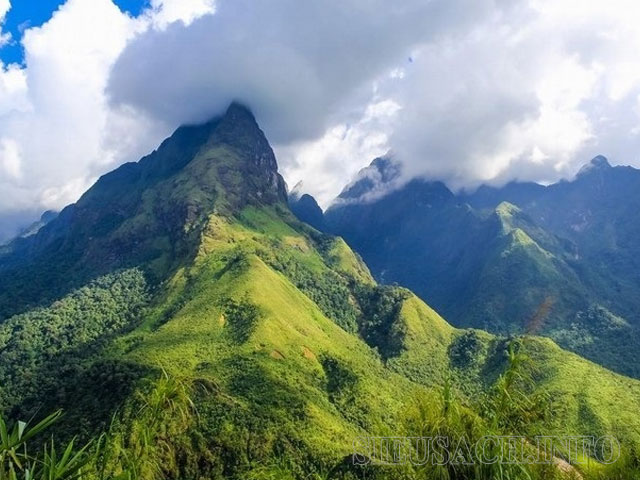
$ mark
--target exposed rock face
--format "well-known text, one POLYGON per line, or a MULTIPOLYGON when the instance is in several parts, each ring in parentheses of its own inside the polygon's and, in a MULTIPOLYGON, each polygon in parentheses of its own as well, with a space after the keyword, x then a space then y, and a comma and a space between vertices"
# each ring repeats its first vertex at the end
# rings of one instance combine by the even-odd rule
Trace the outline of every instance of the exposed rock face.
MULTIPOLYGON (((281 205, 286 208, 287 197, 285 182, 279 173, 274 153, 250 111, 240 104, 232 103, 224 115, 203 124, 180 127, 153 152, 135 163, 128 163, 103 176, 74 204, 67 207, 55 218, 26 238, 19 238, 4 248, 4 254, 0 253, 0 291, 5 284, 17 285, 14 281, 6 281, 11 275, 25 279, 20 297, 25 304, 39 301, 37 292, 46 290, 44 284, 59 285, 62 293, 72 284, 79 284, 115 268, 143 265, 152 279, 161 279, 184 258, 194 254, 201 233, 212 213, 235 215, 249 205, 281 205)), ((0 293, 0 319, 21 310, 20 302, 12 301, 10 289, 0 293)))

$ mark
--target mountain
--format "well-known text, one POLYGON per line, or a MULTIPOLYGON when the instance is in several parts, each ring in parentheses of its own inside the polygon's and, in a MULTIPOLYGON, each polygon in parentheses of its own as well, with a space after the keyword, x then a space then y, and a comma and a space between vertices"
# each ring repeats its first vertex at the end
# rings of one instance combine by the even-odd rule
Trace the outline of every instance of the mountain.
MULTIPOLYGON (((376 278, 385 283, 398 283, 409 287, 457 326, 481 328, 498 333, 537 332, 550 336, 562 345, 610 368, 636 377, 640 376, 639 333, 640 292, 638 231, 640 224, 637 214, 640 203, 640 171, 629 167, 613 167, 600 155, 584 167, 573 181, 563 181, 547 187, 532 183, 511 183, 501 188, 483 186, 473 193, 455 195, 441 183, 417 179, 399 187, 386 177, 389 193, 382 196, 374 192, 386 191, 383 186, 360 189, 354 201, 353 187, 348 185, 325 215, 327 231, 340 235, 364 258, 376 278), (545 322, 534 320, 538 309, 549 304, 545 322)), ((379 167, 378 159, 366 170, 379 167)))
MULTIPOLYGON (((0 412, 14 418, 39 418, 61 407, 66 412, 53 433, 56 440, 100 438, 101 454, 87 459, 90 478, 343 479, 496 478, 498 470, 511 478, 549 478, 563 474, 554 466, 384 465, 355 465, 351 457, 357 437, 446 435, 478 441, 484 434, 617 435, 624 449, 623 461, 611 468, 601 462, 603 454, 592 452, 592 466, 579 467, 582 474, 613 476, 618 471, 629 473, 640 438, 633 425, 640 405, 640 382, 611 372, 561 348, 549 339, 532 336, 505 337, 455 328, 406 288, 377 285, 363 261, 340 238, 325 234, 296 219, 289 208, 285 186, 269 143, 246 107, 233 103, 224 115, 202 125, 181 127, 151 155, 103 176, 82 198, 32 235, 14 240, 0 259, 0 412)), ((457 203, 442 184, 414 185, 413 199, 433 211, 447 207, 476 222, 476 212, 457 203)), ((515 207, 505 207, 504 217, 520 223, 515 207)), ((526 442, 517 448, 534 455, 534 447, 526 442)), ((489 224, 500 226, 497 215, 489 224)))
POLYGON ((299 182, 289 194, 288 197, 288 204, 290 209, 299 220, 308 224, 321 231, 325 229, 323 212, 322 210, 314 198, 309 194, 302 192, 302 182, 299 182))
POLYGON ((24 237, 28 237, 35 234, 40 229, 56 217, 57 217, 58 213, 53 211, 46 211, 40 215, 40 217, 23 228, 14 235, 10 235, 4 241, 0 233, 0 255, 8 252, 9 250, 8 244, 17 238, 24 237))
POLYGON ((58 212, 53 211, 50 210, 43 212, 39 219, 27 226, 26 228, 22 229, 18 237, 28 237, 36 233, 44 226, 57 217, 58 212))
POLYGON ((582 168, 573 181, 565 181, 542 188, 526 184, 513 184, 500 189, 488 189, 467 197, 468 202, 478 208, 493 207, 496 198, 500 197, 514 201, 513 193, 519 196, 518 205, 539 227, 564 242, 564 250, 549 248, 557 255, 563 255, 564 261, 578 277, 583 293, 582 306, 567 313, 576 317, 569 331, 555 331, 555 337, 564 344, 593 358, 611 351, 620 358, 610 358, 606 364, 637 375, 637 360, 634 352, 637 348, 640 305, 639 243, 640 223, 638 216, 640 204, 640 170, 623 166, 612 167, 604 156, 598 156, 582 168), (597 337, 604 337, 611 347, 597 344, 597 337), (618 367, 626 363, 626 368, 618 367))
POLYGON ((5 245, 13 240, 16 236, 20 236, 25 231, 29 229, 30 225, 38 223, 38 219, 43 213, 27 209, 27 211, 7 212, 0 213, 0 250, 5 245))
POLYGON ((196 253, 201 233, 212 210, 228 212, 253 204, 273 204, 286 201, 285 181, 277 174, 276 161, 270 146, 249 112, 238 105, 233 105, 225 116, 202 125, 181 127, 155 151, 137 163, 129 163, 104 176, 74 204, 64 209, 55 220, 44 227, 34 236, 12 242, 8 248, 10 252, 2 258, 0 285, 0 319, 34 304, 47 291, 53 297, 83 284, 95 276, 116 269, 144 264, 146 273, 159 280, 196 253), (239 163, 230 153, 235 152, 248 159, 239 163), (224 189, 217 186, 224 181, 224 189))

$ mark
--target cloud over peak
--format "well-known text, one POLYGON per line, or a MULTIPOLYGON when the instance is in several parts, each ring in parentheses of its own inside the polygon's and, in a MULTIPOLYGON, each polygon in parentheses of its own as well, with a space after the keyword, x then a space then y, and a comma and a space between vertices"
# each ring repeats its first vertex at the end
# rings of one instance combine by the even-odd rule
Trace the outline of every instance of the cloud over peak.
MULTIPOLYGON (((114 66, 109 91, 114 102, 140 108, 153 117, 174 124, 204 120, 225 108, 231 100, 237 99, 251 106, 272 140, 279 143, 319 138, 338 117, 346 115, 354 106, 359 111, 366 107, 361 97, 367 95, 375 78, 405 59, 413 47, 437 34, 442 20, 454 14, 447 3, 411 0, 390 8, 388 2, 353 0, 302 3, 294 0, 276 0, 269 2, 256 2, 248 0, 219 0, 215 15, 202 17, 188 26, 176 23, 163 31, 149 30, 130 43, 114 66)), ((484 2, 461 2, 470 16, 484 2)))
MULTIPOLYGON (((136 19, 122 12, 109 0, 68 0, 47 24, 24 32, 26 67, 4 64, 0 70, 0 187, 6 194, 0 202, 0 212, 56 208, 74 200, 97 176, 123 162, 138 159, 179 124, 202 121, 223 111, 233 99, 249 105, 275 147, 283 173, 291 185, 303 179, 307 188, 326 206, 352 176, 373 158, 393 151, 406 177, 421 176, 445 181, 452 189, 471 188, 481 183, 501 183, 514 179, 548 182, 573 175, 584 161, 602 151, 615 163, 636 163, 640 136, 640 33, 636 27, 640 8, 634 0, 612 0, 606 3, 544 0, 410 0, 398 3, 375 0, 328 0, 323 2, 223 0, 156 0, 136 19)), ((0 18, 7 2, 0 0, 0 18)))

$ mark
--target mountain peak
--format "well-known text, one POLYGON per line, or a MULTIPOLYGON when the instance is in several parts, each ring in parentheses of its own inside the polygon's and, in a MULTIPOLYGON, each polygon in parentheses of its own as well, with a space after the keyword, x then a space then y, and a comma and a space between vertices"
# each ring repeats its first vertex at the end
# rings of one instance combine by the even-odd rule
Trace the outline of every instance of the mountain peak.
MULTIPOLYGON (((202 124, 181 126, 154 151, 137 162, 128 163, 101 177, 76 203, 65 208, 58 217, 27 238, 21 238, 10 247, 11 257, 4 257, 4 266, 13 267, 34 257, 51 258, 56 256, 64 259, 70 267, 93 273, 134 265, 146 265, 160 278, 173 266, 164 259, 170 258, 175 263, 193 254, 199 243, 200 233, 205 229, 211 214, 236 215, 248 206, 286 205, 287 197, 284 179, 279 175, 276 159, 272 149, 250 110, 234 101, 222 115, 202 124)), ((60 276, 66 273, 61 267, 60 276)))
POLYGON ((400 170, 400 165, 390 157, 378 157, 371 162, 370 167, 374 167, 380 173, 383 182, 388 182, 393 180, 399 176, 400 170))
POLYGON ((521 213, 521 209, 517 206, 507 201, 503 201, 496 207, 495 211, 499 216, 504 217, 510 217, 517 214, 521 213))
POLYGON ((305 188, 303 180, 299 180, 294 186, 288 193, 289 201, 296 200, 300 199, 304 194, 304 188, 305 188))
POLYGON ((219 120, 209 140, 209 144, 225 144, 233 148, 247 160, 260 170, 265 177, 269 177, 273 187, 278 189, 282 199, 286 201, 286 189, 277 178, 278 165, 274 153, 264 133, 260 128, 249 108, 234 100, 228 108, 226 112, 219 120))
POLYGON ((299 191, 289 195, 289 206, 291 210, 298 219, 309 224, 310 225, 319 230, 324 230, 324 215, 322 210, 313 196, 299 191))
POLYGON ((347 185, 339 195, 338 199, 350 201, 361 201, 367 199, 376 198, 389 191, 391 186, 400 178, 401 172, 401 164, 388 157, 380 157, 373 160, 370 165, 360 170, 357 175, 354 181, 347 185))
POLYGON ((241 129, 245 130, 245 133, 254 133, 258 132, 263 135, 251 110, 244 105, 234 100, 229 106, 223 115, 219 119, 216 130, 220 129, 220 125, 225 126, 233 131, 235 129, 241 129))
POLYGON ((589 163, 584 165, 578 172, 577 176, 581 176, 594 171, 602 171, 610 169, 612 167, 608 160, 605 156, 601 155, 596 155, 589 163))
POLYGON ((594 166, 602 167, 611 168, 611 166, 607 158, 602 155, 598 155, 591 160, 590 164, 594 166))
POLYGON ((230 103, 225 114, 226 115, 240 115, 249 117, 254 120, 255 120, 254 116, 250 108, 241 102, 236 100, 235 100, 230 103))

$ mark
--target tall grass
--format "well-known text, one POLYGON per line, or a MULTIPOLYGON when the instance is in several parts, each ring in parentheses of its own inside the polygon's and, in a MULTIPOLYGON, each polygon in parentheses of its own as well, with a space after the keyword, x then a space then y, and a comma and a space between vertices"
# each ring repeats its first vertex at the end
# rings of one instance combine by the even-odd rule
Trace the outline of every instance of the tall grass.
MULTIPOLYGON (((370 479, 499 480, 640 480, 640 457, 636 451, 623 450, 620 460, 611 466, 593 462, 588 468, 563 470, 553 463, 537 465, 513 464, 501 462, 490 463, 454 461, 453 457, 461 439, 471 448, 487 436, 520 435, 531 441, 516 445, 519 455, 536 455, 532 435, 538 434, 536 425, 548 416, 546 398, 537 398, 530 393, 532 363, 523 352, 520 338, 511 342, 507 348, 507 368, 484 397, 465 403, 457 394, 450 380, 438 391, 424 391, 409 402, 402 418, 401 432, 408 437, 439 438, 450 439, 448 444, 432 443, 429 448, 430 457, 420 465, 374 468, 359 472, 351 466, 342 470, 339 463, 313 474, 301 467, 305 459, 274 453, 270 461, 249 464, 240 478, 248 480, 310 480, 366 478, 370 479)), ((32 426, 21 421, 10 425, 0 418, 0 480, 153 480, 201 477, 197 446, 191 443, 198 426, 199 417, 193 402, 194 382, 175 378, 164 373, 141 387, 134 398, 115 415, 110 428, 102 436, 80 447, 73 440, 61 448, 52 440, 38 443, 42 446, 33 450, 32 439, 44 436, 62 415, 58 411, 32 426)), ((488 443, 484 451, 487 458, 501 457, 500 444, 488 443)), ((424 452, 417 448, 412 458, 419 461, 424 452)))
POLYGON ((91 470, 89 466, 95 457, 91 450, 91 442, 77 449, 73 440, 60 450, 53 439, 44 443, 41 451, 32 448, 29 442, 49 429, 62 416, 59 411, 48 416, 36 424, 32 426, 25 422, 18 421, 10 425, 0 416, 0 480, 70 480, 87 478, 91 470))
MULTIPOLYGON (((523 463, 509 463, 505 461, 483 462, 472 448, 487 437, 495 437, 512 435, 526 437, 535 434, 536 428, 549 414, 549 400, 546 396, 533 394, 531 372, 533 367, 530 360, 523 352, 521 339, 515 339, 507 345, 507 366, 488 393, 470 404, 465 405, 457 395, 450 381, 446 383, 439 393, 425 394, 415 398, 405 415, 405 432, 407 436, 448 439, 448 444, 433 442, 430 446, 431 459, 415 469, 416 478, 447 480, 459 479, 470 480, 541 480, 566 479, 578 474, 577 470, 565 474, 553 464, 530 465, 523 463), (465 452, 464 448, 458 450, 458 445, 469 445, 472 458, 454 458, 457 452, 465 452)), ((486 459, 500 458, 504 460, 504 453, 499 442, 482 443, 486 459)), ((534 443, 525 441, 514 445, 517 458, 536 454, 534 443)), ((416 451, 416 457, 420 459, 420 452, 416 451)))
POLYGON ((174 477, 178 469, 177 451, 183 435, 192 427, 196 417, 196 411, 191 396, 192 385, 188 382, 174 378, 163 372, 161 377, 151 382, 139 391, 133 404, 118 417, 114 417, 110 429, 102 438, 100 455, 95 467, 98 480, 153 480, 174 477))

